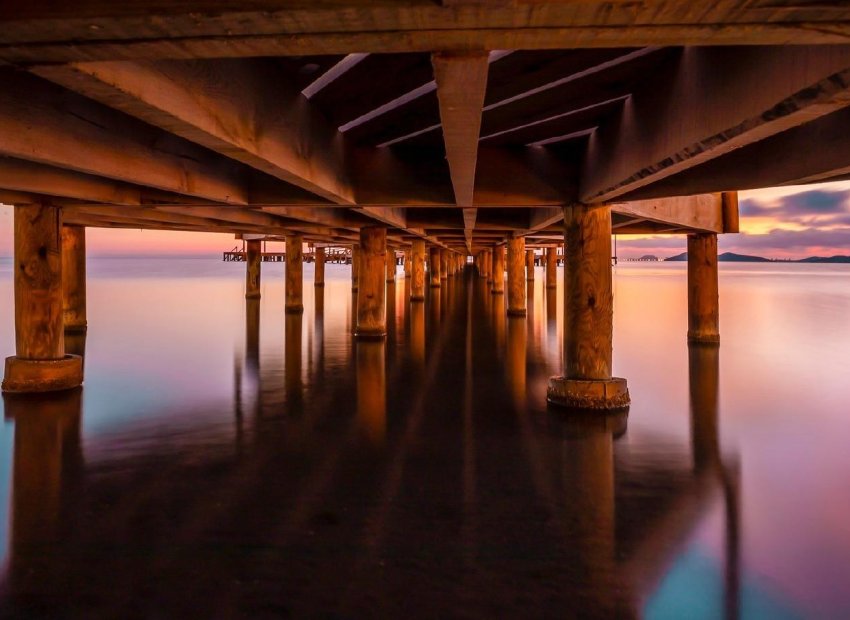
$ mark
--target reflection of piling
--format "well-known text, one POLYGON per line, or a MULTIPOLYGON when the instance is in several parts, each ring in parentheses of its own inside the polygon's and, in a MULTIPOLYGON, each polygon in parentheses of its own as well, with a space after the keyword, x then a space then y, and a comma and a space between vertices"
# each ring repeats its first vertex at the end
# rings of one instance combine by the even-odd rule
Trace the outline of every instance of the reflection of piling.
POLYGON ((507 377, 507 382, 515 404, 517 408, 522 407, 526 400, 526 372, 527 323, 522 317, 511 316, 507 317, 507 352, 505 365, 507 377))
POLYGON ((719 467, 720 461, 718 429, 719 347, 715 346, 689 345, 689 375, 691 439, 695 470, 701 470, 719 467))
POLYGON ((288 313, 285 317, 285 348, 284 359, 285 363, 284 378, 286 397, 287 402, 297 404, 301 403, 302 386, 302 313, 288 313))
POLYGON ((356 350, 357 414, 362 428, 367 438, 375 445, 383 445, 386 433, 386 385, 385 362, 385 346, 383 341, 367 340, 357 341, 356 350))
POLYGON ((260 299, 246 299, 246 320, 245 343, 245 361, 247 370, 255 377, 258 375, 259 368, 260 328, 260 299))

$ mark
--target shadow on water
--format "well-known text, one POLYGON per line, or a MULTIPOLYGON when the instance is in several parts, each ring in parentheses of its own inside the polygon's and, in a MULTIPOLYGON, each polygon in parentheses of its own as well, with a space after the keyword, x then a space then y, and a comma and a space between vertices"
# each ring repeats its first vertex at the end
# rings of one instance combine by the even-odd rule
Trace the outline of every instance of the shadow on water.
POLYGON ((246 301, 243 352, 234 362, 233 434, 221 438, 231 449, 212 450, 180 440, 125 454, 117 446, 105 465, 87 466, 80 437, 81 389, 48 397, 5 398, 6 415, 15 422, 10 556, 3 592, 3 614, 54 617, 264 617, 327 615, 333 617, 480 616, 638 617, 706 513, 720 501, 725 512, 725 617, 737 618, 739 606, 737 464, 723 455, 718 440, 718 348, 690 348, 690 443, 627 442, 627 415, 601 416, 550 411, 540 401, 541 388, 552 371, 529 323, 540 319, 550 342, 555 336, 554 297, 547 292, 527 318, 506 318, 503 296, 491 294, 484 279, 456 277, 428 290, 425 302, 410 303, 391 289, 388 342, 354 342, 343 360, 328 364, 324 304, 346 302, 317 289, 312 316, 280 313, 284 337, 273 356, 261 356, 260 300, 246 301))

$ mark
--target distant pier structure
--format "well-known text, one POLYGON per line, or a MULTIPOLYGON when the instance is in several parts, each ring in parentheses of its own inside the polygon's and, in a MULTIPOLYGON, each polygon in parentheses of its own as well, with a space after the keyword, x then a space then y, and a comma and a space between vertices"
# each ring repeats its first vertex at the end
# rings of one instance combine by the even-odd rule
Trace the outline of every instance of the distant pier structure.
POLYGON ((314 286, 324 286, 324 263, 346 256, 356 297, 355 338, 381 339, 399 263, 410 280, 407 303, 418 304, 467 270, 496 296, 503 295, 512 321, 524 321, 531 271, 539 265, 546 295, 562 295, 566 328, 562 375, 551 380, 547 396, 553 405, 609 411, 629 405, 626 380, 613 375, 612 235, 646 234, 688 237, 688 339, 705 347, 718 344, 717 235, 738 232, 737 190, 845 179, 850 168, 850 45, 846 44, 850 7, 841 2, 752 2, 716 0, 709 11, 694 11, 692 0, 647 0, 636 3, 546 0, 487 2, 467 0, 324 0, 315 3, 274 0, 242 6, 210 1, 104 3, 98 0, 27 4, 14 0, 0 11, 0 199, 15 206, 15 354, 6 359, 3 389, 9 393, 73 388, 83 382, 83 362, 64 345, 66 326, 79 334, 86 330, 85 227, 232 232, 246 247, 230 257, 246 262, 246 298, 259 298, 264 239, 284 243, 286 312, 303 312, 303 261, 314 260, 314 286))

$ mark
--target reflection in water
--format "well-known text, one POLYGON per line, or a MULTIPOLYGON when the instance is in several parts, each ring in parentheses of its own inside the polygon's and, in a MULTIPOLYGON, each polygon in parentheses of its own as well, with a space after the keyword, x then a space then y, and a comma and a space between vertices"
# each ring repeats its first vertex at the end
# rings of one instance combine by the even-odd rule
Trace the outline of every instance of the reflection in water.
MULTIPOLYGON (((261 302, 237 298, 231 334, 238 345, 237 359, 185 386, 185 399, 150 407, 141 423, 117 423, 109 432, 81 431, 81 389, 46 399, 5 399, 6 415, 15 428, 10 563, 0 601, 0 615, 107 617, 454 616, 678 617, 676 601, 707 600, 725 618, 747 617, 747 576, 742 565, 738 461, 721 442, 719 432, 720 359, 717 347, 690 347, 684 400, 665 410, 663 424, 647 424, 657 412, 633 406, 626 431, 626 416, 577 416, 544 406, 545 379, 560 370, 557 303, 541 278, 529 285, 528 318, 507 318, 503 299, 469 271, 428 289, 426 302, 409 303, 407 283, 389 297, 388 342, 351 342, 351 309, 350 285, 329 264, 327 286, 305 296, 305 315, 282 313, 282 298, 265 291, 261 302), (695 547, 704 553, 721 588, 715 593, 681 567, 695 547), (233 391, 220 399, 214 389, 233 374, 233 391)), ((123 402, 95 398, 118 375, 99 360, 119 361, 122 349, 89 330, 86 417, 123 402)), ((174 332, 148 332, 165 364, 174 332)), ((150 388, 147 376, 130 374, 140 395, 150 388)), ((221 337, 221 324, 199 325, 209 337, 221 337)))

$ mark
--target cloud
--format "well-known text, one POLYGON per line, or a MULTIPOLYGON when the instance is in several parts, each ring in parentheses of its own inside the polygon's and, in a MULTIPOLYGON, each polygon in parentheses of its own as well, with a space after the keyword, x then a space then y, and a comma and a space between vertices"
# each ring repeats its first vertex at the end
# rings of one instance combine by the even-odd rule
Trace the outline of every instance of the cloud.
POLYGON ((838 191, 813 190, 806 192, 784 196, 771 200, 764 200, 756 198, 749 198, 741 201, 740 208, 741 215, 747 217, 776 217, 785 220, 809 219, 813 217, 843 214, 850 214, 850 190, 838 191))

